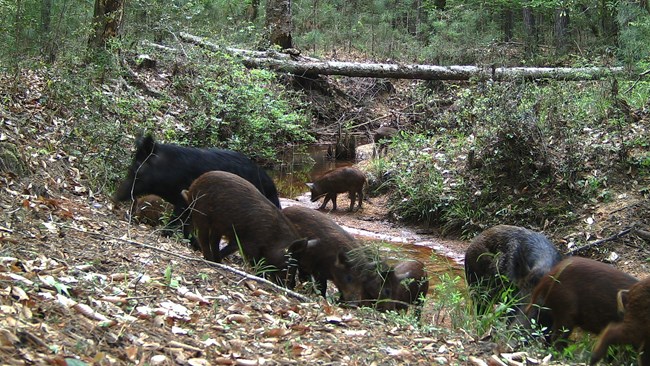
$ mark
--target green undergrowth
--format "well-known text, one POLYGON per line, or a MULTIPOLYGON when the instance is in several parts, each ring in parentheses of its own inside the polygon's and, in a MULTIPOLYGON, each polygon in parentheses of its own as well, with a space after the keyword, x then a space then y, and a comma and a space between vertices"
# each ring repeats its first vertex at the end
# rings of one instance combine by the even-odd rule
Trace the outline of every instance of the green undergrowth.
POLYGON ((389 156, 373 161, 369 167, 373 191, 390 191, 389 207, 394 216, 401 219, 440 225, 447 231, 469 236, 485 227, 500 223, 507 223, 541 227, 551 224, 561 225, 576 219, 578 206, 591 202, 606 202, 613 199, 615 183, 623 183, 630 179, 648 180, 648 135, 640 132, 645 128, 625 109, 642 109, 647 102, 650 89, 648 83, 638 85, 626 94, 613 94, 611 81, 600 82, 507 83, 480 83, 471 88, 456 90, 455 113, 443 113, 421 122, 422 128, 401 132, 391 143, 389 156))
MULTIPOLYGON (((117 55, 108 53, 83 67, 64 65, 41 69, 36 73, 42 82, 41 101, 45 103, 45 112, 55 124, 54 133, 61 134, 51 139, 57 143, 49 145, 52 154, 57 147, 79 161, 94 191, 112 191, 115 182, 122 177, 130 161, 136 135, 140 132, 151 132, 160 141, 190 146, 224 148, 239 151, 249 156, 260 165, 272 165, 278 161, 277 151, 288 145, 307 143, 314 141, 307 128, 310 121, 308 108, 300 99, 298 94, 289 90, 276 80, 276 74, 268 71, 247 69, 238 61, 227 55, 187 47, 183 56, 161 54, 145 46, 121 53, 127 62, 118 62, 117 55), (140 69, 135 61, 136 54, 147 53, 157 60, 156 69, 140 69), (137 78, 145 83, 136 82, 130 70, 137 70, 137 78)), ((23 82, 26 89, 33 82, 31 74, 14 80, 18 86, 23 82)), ((26 127, 35 131, 39 128, 34 121, 25 121, 26 127)))

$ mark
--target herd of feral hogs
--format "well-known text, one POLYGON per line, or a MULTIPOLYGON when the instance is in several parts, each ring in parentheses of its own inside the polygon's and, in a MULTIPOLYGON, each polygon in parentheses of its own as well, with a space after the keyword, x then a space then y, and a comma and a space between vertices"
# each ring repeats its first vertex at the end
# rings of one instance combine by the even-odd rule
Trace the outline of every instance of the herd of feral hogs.
MULTIPOLYGON (((113 197, 115 201, 133 201, 132 211, 153 203, 148 201, 152 195, 173 207, 173 217, 195 248, 200 250, 206 260, 218 262, 236 251, 258 271, 277 283, 292 288, 296 286, 296 276, 301 281, 313 280, 324 298, 328 280, 332 281, 340 293, 340 302, 347 305, 371 306, 381 310, 406 310, 413 303, 417 315, 428 290, 428 277, 420 260, 406 260, 389 264, 374 250, 358 241, 322 212, 298 205, 281 208, 275 184, 266 172, 242 154, 227 150, 190 148, 156 142, 151 135, 137 137, 135 155, 125 180, 120 184, 113 197), (226 237, 227 245, 220 248, 221 237, 226 237)), ((491 312, 504 291, 515 291, 515 311, 507 321, 529 328, 546 329, 545 341, 559 349, 564 348, 574 327, 599 335, 590 362, 594 365, 605 356, 610 345, 627 344, 637 347, 640 365, 650 366, 650 352, 645 352, 646 341, 650 340, 650 278, 640 281, 608 264, 577 256, 564 257, 543 234, 516 226, 498 225, 484 231, 471 242, 465 254, 465 273, 473 304, 478 314, 491 312)), ((349 193, 351 212, 356 201, 361 209, 366 176, 353 166, 331 170, 310 185, 312 202, 325 196, 321 210, 331 201, 335 211, 338 193, 349 193)), ((149 211, 158 212, 154 202, 149 211)))

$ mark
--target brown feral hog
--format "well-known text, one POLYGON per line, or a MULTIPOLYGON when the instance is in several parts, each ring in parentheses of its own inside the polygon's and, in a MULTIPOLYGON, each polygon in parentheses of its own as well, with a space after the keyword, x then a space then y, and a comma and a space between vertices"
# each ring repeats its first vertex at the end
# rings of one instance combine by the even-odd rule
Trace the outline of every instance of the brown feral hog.
POLYGON ((555 342, 556 348, 560 349, 564 348, 566 341, 575 327, 579 327, 585 331, 598 334, 611 322, 622 320, 617 304, 617 294, 619 290, 627 289, 639 280, 607 264, 582 257, 568 257, 556 265, 547 275, 543 277, 533 291, 527 311, 531 310, 538 306, 550 309, 553 320, 550 337, 551 342, 555 342))
POLYGON ((363 187, 366 181, 366 176, 361 170, 351 167, 341 167, 328 172, 312 183, 307 183, 311 190, 311 201, 314 202, 324 195, 325 199, 319 209, 324 209, 329 201, 331 200, 333 204, 333 210, 336 210, 337 204, 337 193, 349 192, 350 204, 350 210, 352 212, 356 196, 358 199, 358 208, 361 208, 363 197, 363 187))
POLYGON ((133 204, 131 209, 132 217, 136 222, 154 226, 160 225, 164 217, 170 217, 173 211, 173 205, 165 201, 161 197, 154 195, 146 195, 138 198, 133 204))
POLYGON ((372 294, 371 298, 379 298, 377 305, 377 309, 381 311, 390 310, 406 310, 411 303, 417 305, 417 317, 419 318, 420 309, 423 303, 423 299, 427 294, 429 286, 429 279, 422 262, 415 260, 405 260, 396 264, 385 277, 387 280, 388 291, 382 291, 376 297, 372 294))
POLYGON ((639 360, 638 364, 642 366, 650 366, 650 351, 648 347, 650 343, 650 277, 633 285, 627 290, 619 290, 618 297, 619 312, 624 314, 622 322, 614 322, 609 324, 601 334, 594 348, 589 365, 594 365, 606 355, 609 345, 619 345, 628 344, 634 346, 639 352, 639 360))
MULTIPOLYGON (((363 292, 365 283, 379 281, 379 275, 378 264, 371 258, 359 255, 362 251, 361 245, 348 233, 326 215, 306 207, 294 205, 283 209, 283 213, 293 224, 300 235, 313 240, 294 243, 289 247, 289 251, 297 263, 297 268, 302 275, 312 275, 315 279, 323 297, 326 297, 327 280, 331 280, 341 293, 341 301, 349 303, 357 303, 363 299, 363 292)), ((290 288, 295 282, 295 273, 290 272, 289 279, 290 288)))
POLYGON ((374 134, 373 139, 375 146, 373 150, 373 155, 377 156, 381 156, 383 149, 384 155, 387 153, 388 145, 390 141, 398 132, 398 130, 392 127, 382 126, 376 130, 374 134), (379 148, 376 146, 379 145, 379 148))
POLYGON ((498 225, 484 231, 474 239, 466 251, 465 256, 465 269, 466 279, 479 314, 489 311, 489 306, 499 299, 502 292, 512 285, 516 287, 516 295, 520 300, 520 310, 528 302, 527 298, 542 277, 556 264, 561 261, 562 256, 556 248, 543 234, 520 227, 505 225, 498 225))
POLYGON ((241 248, 243 256, 251 263, 259 263, 264 259, 264 264, 273 266, 279 271, 286 271, 287 265, 286 249, 293 244, 304 241, 281 211, 248 181, 234 174, 221 171, 212 171, 202 175, 193 182, 188 190, 182 192, 191 210, 191 224, 198 234, 198 241, 205 259, 217 262, 241 248), (219 251, 219 243, 222 236, 226 236, 229 244, 219 251))

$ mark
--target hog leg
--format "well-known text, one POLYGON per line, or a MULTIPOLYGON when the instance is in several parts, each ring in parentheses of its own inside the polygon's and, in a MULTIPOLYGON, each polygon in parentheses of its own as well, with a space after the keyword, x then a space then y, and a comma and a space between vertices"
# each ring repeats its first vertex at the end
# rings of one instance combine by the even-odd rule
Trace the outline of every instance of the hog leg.
POLYGON ((351 212, 353 211, 353 207, 356 199, 356 192, 352 191, 349 192, 350 206, 349 211, 351 212))
POLYGON ((214 261, 214 257, 211 248, 210 242, 211 234, 211 230, 199 230, 198 235, 198 241, 205 260, 214 261))
POLYGON ((328 198, 329 196, 333 204, 333 211, 336 211, 337 207, 337 193, 332 193, 328 194, 328 198))
POLYGON ((362 188, 357 192, 358 198, 358 208, 360 209, 362 206, 363 194, 363 190, 362 188))

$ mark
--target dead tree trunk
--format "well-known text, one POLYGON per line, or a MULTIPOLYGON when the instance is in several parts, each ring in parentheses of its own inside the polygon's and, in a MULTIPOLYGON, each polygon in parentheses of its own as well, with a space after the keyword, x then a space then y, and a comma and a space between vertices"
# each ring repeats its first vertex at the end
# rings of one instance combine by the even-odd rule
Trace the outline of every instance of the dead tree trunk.
POLYGON ((430 80, 449 80, 490 79, 499 81, 516 80, 556 79, 561 80, 591 80, 607 78, 616 75, 621 75, 625 70, 621 67, 610 68, 598 67, 568 68, 567 67, 555 68, 516 67, 510 68, 488 68, 473 66, 447 66, 408 64, 389 64, 325 61, 309 59, 294 55, 281 54, 276 52, 262 52, 228 49, 205 41, 198 37, 180 33, 181 39, 207 48, 229 52, 242 58, 243 64, 251 68, 261 68, 303 76, 308 75, 340 75, 354 77, 365 77, 430 80))

